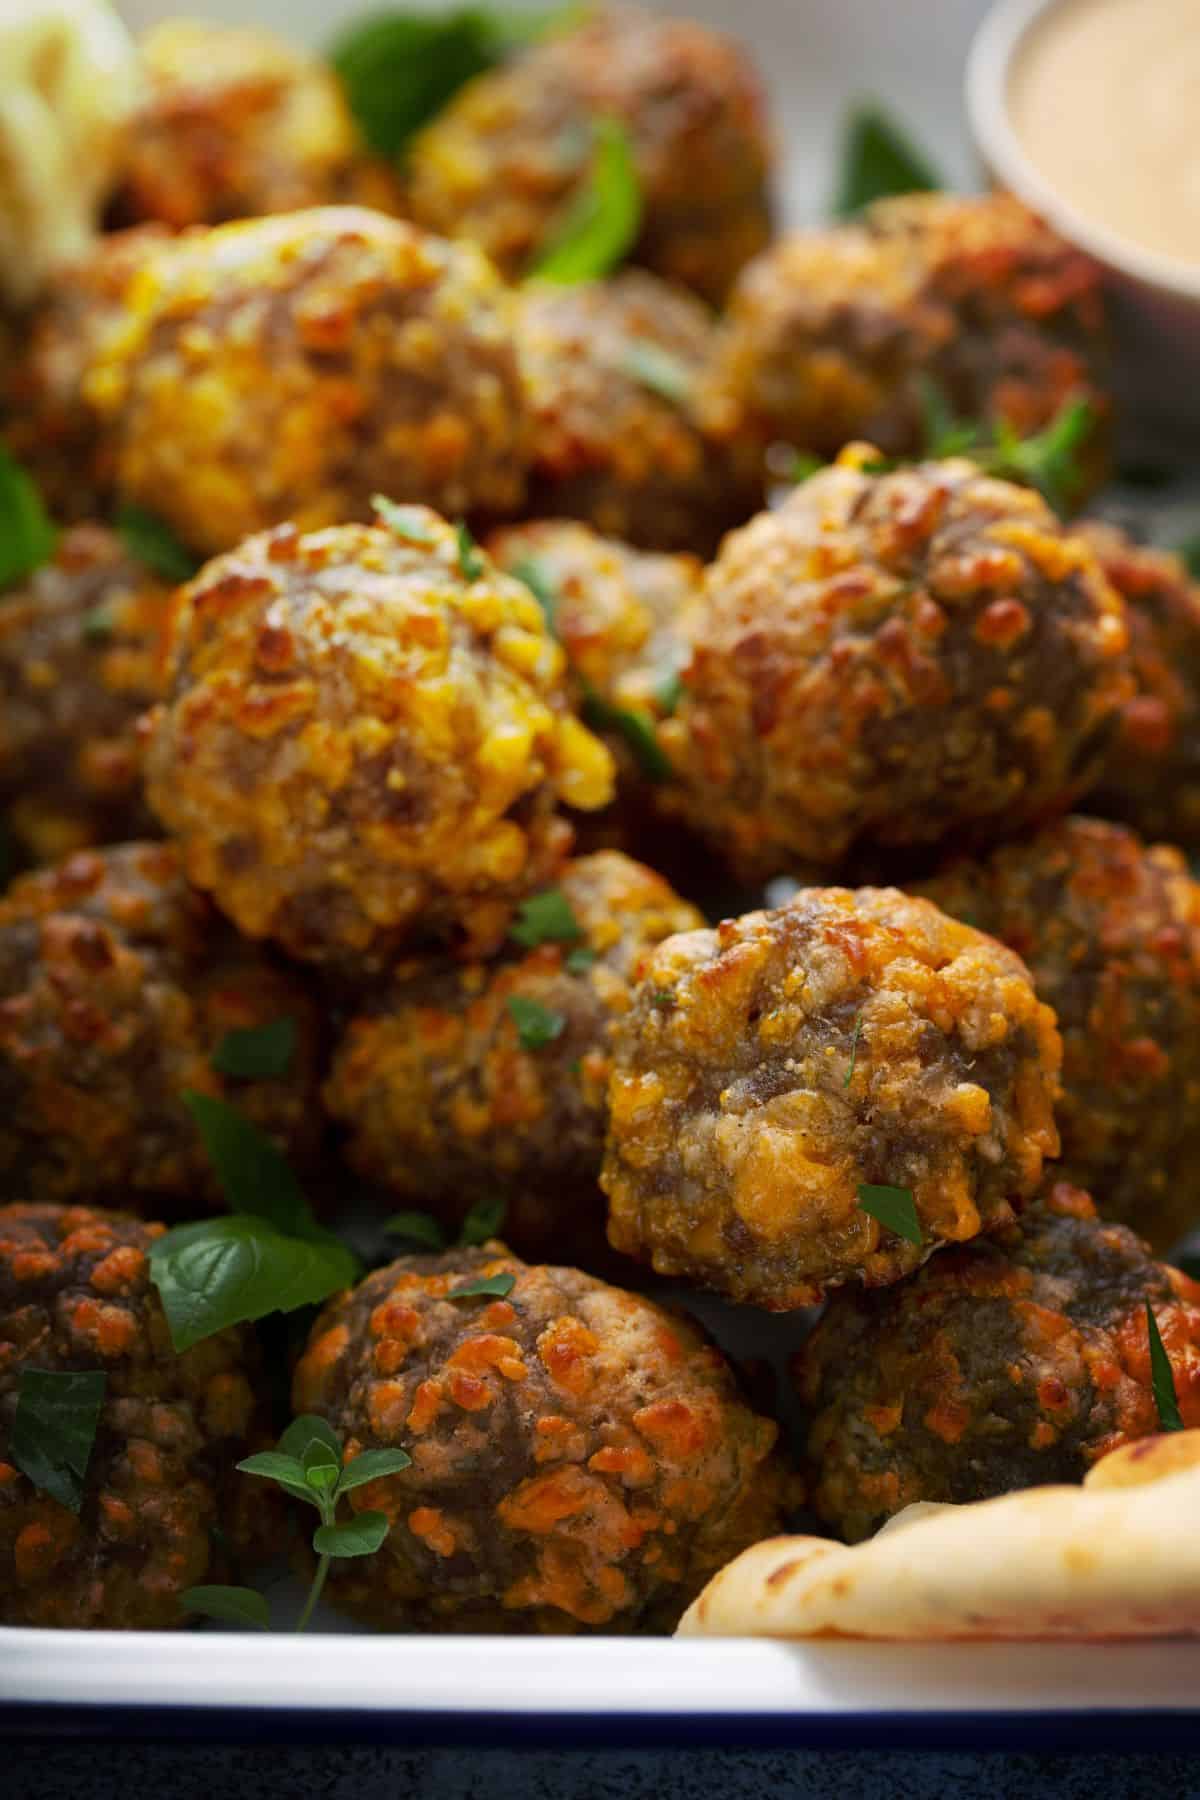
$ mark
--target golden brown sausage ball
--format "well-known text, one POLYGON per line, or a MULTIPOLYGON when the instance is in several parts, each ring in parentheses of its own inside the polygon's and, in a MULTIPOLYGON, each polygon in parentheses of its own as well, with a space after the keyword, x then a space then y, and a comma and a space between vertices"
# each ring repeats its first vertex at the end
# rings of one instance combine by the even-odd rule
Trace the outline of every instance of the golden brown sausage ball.
POLYGON ((1064 1045, 1063 1092, 1058 1109, 1064 1177, 1091 1190, 1103 1215, 1123 1220, 1162 1251, 1200 1219, 1200 892, 1178 850, 1160 846, 1148 849, 1130 830, 1076 816, 1049 827, 1033 839, 1001 847, 983 861, 958 860, 921 890, 945 911, 999 938, 1027 963, 1040 998, 1055 1010, 1064 1045))
POLYGON ((115 446, 110 427, 86 393, 87 375, 109 337, 119 334, 124 324, 126 300, 135 276, 169 239, 161 229, 149 226, 99 237, 86 256, 52 273, 13 351, 0 401, 5 440, 15 457, 31 473, 52 515, 65 522, 103 517, 111 508, 115 478, 115 446))
POLYGON ((935 383, 953 416, 990 425, 1001 419, 1023 437, 1045 427, 1070 401, 1086 398, 1096 417, 1084 470, 1087 492, 1104 478, 1108 411, 1103 309, 1099 271, 1008 194, 971 197, 921 194, 879 202, 852 223, 784 238, 746 268, 733 295, 717 371, 718 388, 741 409, 744 430, 832 457, 851 439, 867 438, 889 456, 917 455, 927 448, 928 381, 935 383))
POLYGON ((668 1631, 713 1570, 776 1526, 782 1485, 771 1452, 777 1428, 744 1405, 724 1360, 691 1324, 648 1302, 573 1269, 523 1265, 494 1242, 482 1249, 404 1259, 380 1270, 324 1309, 295 1374, 294 1407, 323 1415, 343 1437, 348 1457, 382 1447, 404 1447, 414 1460, 410 1469, 352 1492, 353 1506, 385 1511, 393 1527, 376 1555, 332 1565, 326 1592, 333 1605, 389 1629, 497 1630, 511 1632, 668 1631), (448 1298, 468 1281, 505 1272, 517 1278, 507 1298, 448 1298))
POLYGON ((174 848, 156 843, 77 853, 56 867, 18 878, 0 904, 0 1184, 38 1201, 86 1199, 183 1217, 219 1203, 219 1191, 184 1095, 191 1090, 227 1101, 297 1160, 311 1152, 318 1129, 316 1016, 301 984, 236 939, 204 899, 184 884, 174 848), (294 1021, 296 1046, 288 1067, 279 1078, 242 1080, 218 1074, 211 1059, 227 1034, 286 1019, 294 1021))
POLYGON ((1180 558, 1168 552, 1135 544, 1117 527, 1089 520, 1077 527, 1097 556, 1108 579, 1125 602, 1130 635, 1130 655, 1136 691, 1125 707, 1099 786, 1087 796, 1090 809, 1129 822, 1145 836, 1193 846, 1200 843, 1200 590, 1180 558))
POLYGON ((603 852, 569 863, 557 888, 536 898, 515 930, 535 944, 514 943, 493 963, 422 959, 396 968, 386 989, 373 995, 348 1025, 335 1051, 325 1097, 329 1112, 347 1126, 347 1160, 368 1179, 457 1226, 474 1202, 494 1195, 508 1202, 503 1235, 523 1254, 551 1254, 560 1260, 591 1262, 603 1241, 603 1200, 596 1186, 604 1145, 610 1025, 630 1004, 630 990, 644 954, 669 934, 701 925, 701 916, 652 871, 615 852, 603 852))
POLYGON ((761 82, 740 48, 729 39, 691 21, 665 18, 632 6, 597 7, 576 29, 551 37, 500 69, 471 81, 414 143, 409 158, 408 198, 413 217, 433 231, 475 239, 509 277, 523 276, 555 237, 593 166, 593 122, 603 117, 621 122, 631 141, 645 211, 634 260, 720 304, 738 272, 769 240, 772 220, 768 188, 771 154, 761 82))
POLYGON ((763 482, 756 452, 745 455, 727 434, 720 413, 702 398, 712 354, 714 323, 698 300, 643 271, 631 270, 609 281, 565 286, 534 284, 524 289, 518 309, 518 343, 533 419, 529 512, 588 521, 600 532, 649 549, 712 552, 726 528, 741 522, 762 502, 763 482))
POLYGON ((335 960, 390 955, 407 937, 457 933, 484 950, 502 941, 518 900, 553 878, 569 846, 570 832, 553 811, 558 800, 587 809, 611 797, 612 759, 567 708, 562 651, 549 635, 535 597, 425 508, 399 509, 396 528, 348 526, 302 535, 290 526, 257 537, 209 565, 179 594, 169 637, 166 693, 145 756, 150 805, 181 844, 189 878, 211 894, 249 937, 271 936, 301 958, 335 960))
POLYGON ((178 19, 155 26, 139 45, 146 91, 132 123, 119 186, 112 205, 116 216, 127 221, 157 220, 175 229, 293 211, 348 198, 362 164, 370 166, 337 78, 326 64, 271 33, 254 28, 178 19))
POLYGON ((660 727, 660 741, 682 778, 673 796, 689 820, 749 875, 784 872, 791 863, 834 866, 858 843, 896 848, 967 836, 989 839, 1067 806, 1097 774, 1130 688, 1123 607, 1084 540, 1068 535, 1036 493, 986 476, 962 458, 872 474, 867 447, 857 446, 799 487, 783 507, 730 536, 708 574, 704 602, 687 614, 690 655, 677 714, 660 727))
POLYGON ((667 1275, 680 1276, 774 1311, 800 1307, 847 1280, 882 1286, 912 1272, 938 1247, 1002 1226, 1037 1187, 1044 1159, 1059 1149, 1052 1110, 1062 1052, 1051 1011, 1038 1000, 1020 959, 993 941, 895 889, 802 889, 788 905, 671 938, 645 958, 631 1008, 616 1026, 603 1186, 609 1197, 609 1242, 667 1275), (922 1240, 918 1245, 884 1226, 859 1203, 862 1184, 909 1190, 922 1240))
POLYGON ((0 1623, 46 1627, 160 1630, 183 1623, 182 1592, 192 1585, 229 1578, 212 1538, 216 1527, 240 1537, 227 1475, 257 1436, 254 1383, 259 1371, 247 1328, 227 1329, 180 1354, 174 1351, 157 1293, 149 1281, 149 1251, 165 1228, 112 1211, 18 1203, 0 1208, 0 1623), (107 1378, 79 1514, 35 1487, 13 1458, 11 1436, 23 1369, 57 1372, 102 1371, 107 1378))
POLYGON ((996 1237, 953 1249, 935 1258, 910 1281, 884 1291, 837 1293, 797 1359, 799 1391, 811 1414, 809 1502, 837 1534, 853 1542, 868 1536, 891 1515, 914 1502, 973 1502, 1012 1490, 1053 1483, 1078 1483, 1100 1456, 1161 1429, 1152 1386, 1145 1305, 1150 1302, 1169 1358, 1184 1425, 1200 1425, 1200 1285, 1154 1261, 1131 1230, 1100 1221, 1086 1192, 1059 1182, 1017 1222, 996 1237))
POLYGON ((54 861, 79 847, 150 835, 153 824, 142 800, 138 719, 157 694, 160 641, 169 591, 107 528, 80 524, 62 535, 54 559, 0 598, 0 803, 17 846, 31 861, 54 861))
POLYGON ((116 473, 123 494, 157 512, 197 551, 224 551, 255 531, 288 520, 306 529, 369 516, 372 494, 429 503, 450 514, 516 508, 524 492, 527 422, 506 291, 474 245, 445 243, 402 222, 362 208, 328 207, 189 233, 146 267, 130 289, 126 325, 88 376, 88 395, 110 421, 117 442, 116 473))

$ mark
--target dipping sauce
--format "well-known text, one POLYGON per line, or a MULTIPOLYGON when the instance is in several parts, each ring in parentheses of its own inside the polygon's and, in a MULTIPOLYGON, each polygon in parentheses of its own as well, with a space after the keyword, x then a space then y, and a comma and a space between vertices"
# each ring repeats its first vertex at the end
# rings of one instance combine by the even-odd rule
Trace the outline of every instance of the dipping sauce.
POLYGON ((1014 131, 1034 168, 1080 216, 1136 245, 1174 260, 1200 266, 1200 0, 1062 0, 1031 28, 1017 51, 1010 73, 1008 99, 1014 131))

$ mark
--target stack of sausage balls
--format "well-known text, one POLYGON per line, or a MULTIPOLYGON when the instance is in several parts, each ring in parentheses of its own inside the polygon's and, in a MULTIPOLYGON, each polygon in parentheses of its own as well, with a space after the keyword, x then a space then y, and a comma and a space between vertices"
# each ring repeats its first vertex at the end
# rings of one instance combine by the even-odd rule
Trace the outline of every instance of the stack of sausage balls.
POLYGON ((1081 1475, 1116 1443, 1158 1430, 1145 1308, 1153 1307, 1185 1422, 1200 1425, 1200 1287, 1159 1258, 1200 1215, 1200 895, 1183 852, 1200 841, 1200 595, 1180 563, 1101 524, 1064 522, 1034 490, 925 452, 922 397, 936 381, 955 415, 1031 432, 1086 399, 1085 488, 1102 480, 1108 410, 1096 272, 1009 198, 922 195, 881 202, 846 225, 771 242, 768 132, 758 81, 738 48, 700 27, 614 6, 470 82, 393 166, 368 153, 329 71, 259 33, 172 25, 145 43, 146 90, 104 236, 11 325, 2 428, 61 528, 52 556, 11 585, 0 607, 0 798, 17 873, 0 904, 0 1615, 19 1624, 163 1627, 187 1622, 182 1596, 268 1535, 235 1461, 277 1431, 278 1342, 241 1325, 175 1352, 149 1260, 165 1228, 223 1206, 189 1098, 220 1099, 272 1140, 331 1227, 404 1208, 433 1215, 449 1243, 481 1204, 505 1221, 488 1243, 388 1261, 323 1307, 292 1370, 294 1411, 324 1416, 351 1455, 403 1447, 411 1466, 353 1494, 392 1522, 376 1554, 333 1567, 331 1604, 389 1630, 668 1631, 708 1577, 800 1502, 850 1540, 915 1500, 965 1500, 1081 1475), (596 117, 624 123, 644 202, 629 266, 575 286, 523 279, 578 198, 596 117), (108 1374, 80 1512, 39 1489, 11 1452, 18 1388, 27 1368, 108 1374), (684 1307, 693 1289, 780 1317, 807 1426, 792 1456, 684 1307), (287 1018, 295 1041, 284 1073, 232 1076, 213 1055, 226 1036, 287 1018), (131 513, 165 531, 198 572, 178 588, 125 528, 131 513), (780 444, 832 460, 767 507, 780 444), (459 1283, 500 1275, 488 1298, 457 1305, 459 1283))

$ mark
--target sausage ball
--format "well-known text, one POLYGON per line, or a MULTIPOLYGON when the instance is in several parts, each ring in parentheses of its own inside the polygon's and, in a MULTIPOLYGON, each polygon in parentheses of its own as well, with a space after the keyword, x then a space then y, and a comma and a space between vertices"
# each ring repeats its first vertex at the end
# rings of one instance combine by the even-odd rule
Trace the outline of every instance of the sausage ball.
POLYGON ((867 438, 889 456, 915 455, 927 448, 928 384, 933 382, 953 416, 992 425, 1001 420, 1023 437, 1043 428, 1071 401, 1085 398, 1096 415, 1079 498, 1104 479, 1108 401, 1101 283, 1098 268, 1007 194, 970 197, 918 194, 877 203, 851 223, 784 238, 746 268, 732 298, 716 375, 719 387, 740 409, 746 431, 832 457, 853 438, 867 438))
POLYGON ((573 1269, 523 1265, 495 1242, 481 1249, 404 1259, 378 1271, 327 1306, 315 1325, 294 1382, 294 1409, 321 1414, 342 1435, 348 1458, 375 1448, 405 1447, 412 1467, 352 1492, 352 1506, 385 1511, 393 1527, 376 1555, 333 1564, 325 1592, 334 1605, 388 1629, 497 1630, 510 1632, 669 1631, 708 1576, 738 1551, 776 1528, 782 1484, 771 1453, 778 1429, 746 1407, 722 1358, 691 1324, 644 1300, 573 1269), (502 1273, 516 1278, 508 1297, 452 1298, 465 1283, 502 1273))
POLYGON ((589 521, 598 531, 650 549, 712 552, 726 528, 743 521, 763 500, 763 482, 756 455, 745 456, 724 432, 719 410, 703 398, 715 329, 701 303, 644 271, 631 270, 610 281, 570 285, 535 284, 526 288, 518 305, 518 342, 533 418, 529 511, 589 521))
POLYGON ((127 221, 158 220, 175 229, 298 210, 344 199, 365 153, 338 80, 326 64, 270 33, 250 27, 177 19, 160 24, 143 37, 139 46, 145 92, 131 125, 120 185, 112 203, 115 216, 127 221))
POLYGON ((107 528, 81 524, 62 535, 54 558, 0 601, 0 803, 17 846, 31 861, 53 861, 82 846, 149 835, 152 823, 142 801, 138 719, 157 693, 159 644, 169 591, 107 528))
POLYGON ((1001 1227, 1037 1188, 1044 1160, 1058 1151, 1053 1109, 1062 1051, 1052 1016, 1016 955, 925 902, 889 889, 802 889, 788 905, 671 938, 643 959, 632 1004, 615 1029, 608 1143, 601 1180, 609 1199, 609 1242, 656 1268, 774 1311, 800 1307, 847 1280, 882 1286, 910 1273, 941 1245, 1001 1227), (864 1184, 908 1191, 921 1242, 913 1242, 873 1217, 864 1184))
POLYGON ((1200 847, 1200 590, 1180 558, 1168 552, 1135 544, 1115 526, 1090 520, 1077 527, 1096 554, 1109 581, 1125 602, 1130 635, 1130 654, 1136 691, 1123 709, 1113 746, 1098 787, 1088 795, 1089 806, 1099 813, 1126 821, 1148 837, 1200 847))
POLYGON ((179 595, 168 636, 166 699, 156 712, 146 755, 147 794, 154 810, 182 845, 188 877, 215 898, 248 937, 272 936, 296 956, 319 961, 385 957, 412 935, 462 934, 484 950, 502 941, 517 901, 554 877, 571 835, 553 809, 558 799, 586 809, 611 797, 612 759, 568 710, 562 658, 533 596, 425 508, 399 508, 390 527, 345 526, 303 535, 290 526, 254 538, 206 567, 179 595))
POLYGON ((398 220, 355 207, 328 207, 190 233, 146 267, 130 291, 127 324, 90 373, 86 391, 113 426, 118 484, 126 496, 158 513, 198 552, 224 551, 259 529, 289 520, 305 529, 368 517, 373 494, 429 503, 450 514, 516 508, 524 491, 527 421, 505 289, 474 245, 444 243, 398 220))
POLYGON ((39 1201, 98 1200, 182 1217, 219 1202, 219 1190, 184 1095, 195 1092, 224 1099, 298 1161, 312 1151, 317 1130, 317 1029, 314 1011, 300 983, 235 938, 204 899, 185 885, 173 847, 136 843, 107 850, 78 852, 57 867, 18 878, 0 904, 0 1185, 39 1201), (294 1023, 295 1049, 279 1077, 241 1080, 218 1073, 212 1059, 228 1033, 264 1026, 288 1017, 294 1023))
POLYGON ((703 924, 701 916, 652 871, 615 852, 601 852, 568 864, 558 888, 533 899, 505 955, 491 963, 425 959, 395 968, 387 988, 370 996, 337 1045, 325 1094, 328 1111, 346 1125, 348 1161, 365 1177, 456 1226, 479 1199, 498 1195, 508 1202, 503 1234, 522 1252, 591 1263, 603 1241, 603 1200, 597 1185, 605 1134, 610 1024, 627 1009, 640 960, 665 937, 703 924))
POLYGON ((938 1255, 910 1281, 885 1291, 836 1294, 797 1358, 798 1386, 811 1417, 808 1444, 810 1505, 848 1542, 865 1538, 894 1513, 915 1502, 973 1502, 1019 1488, 1080 1481, 1094 1462, 1122 1444, 1160 1431, 1151 1378, 1146 1303, 1150 1302, 1166 1349, 1185 1426, 1200 1425, 1200 1285, 1154 1260, 1130 1229, 1098 1219, 1088 1194, 1062 1181, 1001 1235, 938 1255))
POLYGON ((1102 1213, 1129 1224, 1161 1251, 1200 1220, 1200 890, 1177 849, 1147 846, 1123 827, 1075 816, 1028 840, 999 848, 985 860, 958 860, 921 890, 946 911, 997 937, 1026 960, 1040 998, 1054 1009, 1063 1041, 1063 1092, 1058 1109, 1064 1177, 1091 1190, 1102 1213))
POLYGON ((257 1436, 253 1382, 258 1374, 251 1335, 244 1326, 224 1330, 180 1354, 173 1350, 161 1303, 149 1279, 149 1251, 165 1229, 122 1214, 75 1206, 21 1203, 0 1207, 0 1623, 44 1627, 160 1630, 183 1623, 182 1593, 191 1586, 229 1578, 213 1540, 216 1528, 241 1537, 227 1475, 257 1436), (13 1432, 22 1373, 26 1368, 60 1373, 102 1371, 107 1379, 78 1514, 36 1486, 15 1461, 13 1432))
POLYGON ((704 601, 687 614, 690 657, 677 714, 660 727, 660 741, 681 776, 674 802, 748 876, 782 873, 798 860, 820 868, 838 864, 861 839, 880 847, 917 846, 945 838, 992 838, 1066 807, 1095 778, 1131 688, 1123 607, 1084 540, 1068 535, 1036 493, 982 474, 966 459, 927 463, 893 472, 872 472, 868 448, 855 445, 834 466, 803 483, 778 512, 763 514, 728 539, 708 574, 704 601))
POLYGON ((127 297, 136 275, 168 241, 166 232, 150 226, 99 237, 84 258, 58 268, 49 278, 18 340, 0 397, 5 441, 17 460, 31 473, 53 517, 71 523, 101 517, 111 510, 115 477, 115 448, 111 429, 87 393, 87 376, 107 340, 123 329, 127 297))
POLYGON ((555 238, 587 184, 593 160, 593 124, 599 118, 617 120, 629 133, 644 210, 634 260, 719 305, 739 271, 770 240, 771 216, 768 182, 772 157, 761 82, 739 45, 693 21, 668 19, 633 6, 599 6, 574 30, 554 35, 506 65, 471 82, 416 139, 409 155, 408 198, 413 217, 433 231, 475 239, 510 278, 524 275, 555 238))

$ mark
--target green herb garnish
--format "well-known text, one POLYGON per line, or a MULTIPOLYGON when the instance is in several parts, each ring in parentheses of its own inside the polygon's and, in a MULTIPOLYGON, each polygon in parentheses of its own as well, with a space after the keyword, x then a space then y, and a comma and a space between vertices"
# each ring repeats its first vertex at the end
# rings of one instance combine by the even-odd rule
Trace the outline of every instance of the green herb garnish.
POLYGON ((916 192, 941 190, 946 185, 930 162, 879 104, 866 102, 853 109, 844 123, 837 181, 833 210, 836 217, 849 217, 877 199, 916 192))
POLYGON ((566 969, 573 974, 582 974, 587 972, 597 960, 597 952, 589 946, 581 946, 571 951, 566 958, 566 969))
POLYGON ((530 1051, 540 1050, 559 1037, 565 1029, 566 1019, 564 1015, 544 1006, 539 1002, 520 994, 508 997, 507 1008, 516 1025, 521 1048, 530 1051))
POLYGON ((449 1291, 445 1298, 455 1300, 473 1297, 483 1297, 506 1298, 512 1291, 516 1284, 516 1277, 510 1273, 499 1273, 494 1275, 477 1278, 449 1291))
POLYGON ((0 442, 0 588, 17 582, 44 565, 54 555, 59 533, 47 513, 35 483, 16 461, 6 447, 0 442))
POLYGON ((91 646, 98 646, 110 642, 114 634, 115 623, 112 605, 100 603, 90 609, 83 619, 82 630, 84 641, 91 646))
POLYGON ((861 1183, 857 1190, 859 1207, 898 1236, 917 1246, 923 1245, 923 1237, 915 1206, 914 1196, 911 1189, 883 1184, 861 1183))
POLYGON ((371 504, 382 524, 404 541, 419 547, 428 548, 436 544, 437 536, 424 509, 417 507, 398 504, 380 493, 371 497, 371 504))
POLYGON ((547 942, 571 942, 580 938, 583 934, 567 899, 560 889, 554 888, 535 895, 520 904, 518 921, 510 931, 511 938, 523 947, 533 948, 547 942))
POLYGON ((383 1224, 382 1229, 385 1234, 399 1237, 417 1246, 434 1251, 445 1249, 445 1235, 439 1222, 430 1215, 420 1211, 403 1211, 390 1216, 383 1224))
MULTIPOLYGON (((498 1235, 503 1227, 507 1207, 504 1198, 494 1197, 476 1202, 466 1214, 456 1242, 459 1247, 475 1247, 498 1235)), ((418 1211, 396 1213, 386 1221, 381 1229, 387 1234, 401 1237, 425 1249, 440 1251, 447 1247, 446 1235, 439 1221, 426 1213, 418 1211)))
POLYGON ((680 358, 656 344, 648 342, 632 342, 626 348, 621 359, 621 371, 643 387, 675 406, 682 406, 689 400, 693 386, 693 373, 680 358))
POLYGON ((102 1410, 107 1379, 105 1371, 64 1372, 25 1368, 18 1377, 16 1409, 11 1429, 10 1452, 14 1462, 37 1488, 76 1514, 80 1511, 88 1466, 102 1410))
POLYGON ((676 993, 670 988, 657 988, 650 991, 648 997, 650 1005, 661 1010, 669 1010, 674 1008, 677 1003, 676 993))
MULTIPOLYGON (((321 1517, 311 1543, 319 1561, 295 1631, 305 1630, 325 1584, 332 1558, 368 1555, 378 1550, 388 1535, 390 1520, 385 1513, 364 1511, 337 1520, 338 1503, 355 1488, 405 1471, 413 1459, 402 1449, 367 1450, 345 1464, 340 1439, 324 1419, 306 1414, 291 1423, 275 1450, 253 1455, 236 1464, 240 1472, 275 1483, 285 1492, 313 1507, 321 1517)), ((253 1589, 219 1587, 187 1589, 181 1599, 188 1610, 221 1620, 267 1626, 270 1618, 264 1598, 253 1589)))
POLYGON ((657 740, 653 723, 645 714, 613 705, 602 697, 592 684, 580 674, 579 678, 583 691, 583 717, 585 722, 595 730, 614 732, 625 740, 645 777, 656 784, 668 781, 673 777, 672 767, 657 740))
POLYGON ((1145 1300, 1153 1392, 1161 1431, 1166 1433, 1184 1430, 1179 1407, 1171 1364, 1150 1302, 1145 1300))
POLYGON ((201 560, 193 555, 180 541, 170 527, 156 515, 137 505, 125 504, 116 512, 116 528, 128 551, 154 573, 175 584, 191 580, 201 565, 201 560))
POLYGON ((793 452, 787 470, 787 478, 795 485, 800 485, 830 465, 826 460, 808 451, 797 450, 793 452))
POLYGON ((471 1208, 463 1221, 458 1241, 461 1246, 476 1247, 498 1236, 503 1229, 507 1208, 505 1200, 499 1196, 477 1201, 471 1208))
POLYGON ((682 673, 676 669, 664 676, 657 684, 654 691, 656 703, 663 718, 671 718, 676 711, 685 689, 682 673))
POLYGON ((559 597, 556 585, 545 564, 535 557, 527 557, 518 562, 511 570, 512 576, 526 585, 541 606, 549 631, 557 637, 557 612, 559 597))
POLYGON ((561 228, 542 252, 529 273, 532 278, 563 285, 602 279, 622 262, 636 243, 641 227, 643 207, 640 185, 628 131, 616 118, 598 118, 593 125, 594 148, 589 175, 568 210, 561 228))
POLYGON ((224 1034, 212 1054, 211 1065, 219 1073, 237 1079, 277 1079, 287 1075, 296 1051, 298 1035, 295 1019, 284 1016, 255 1027, 231 1029, 224 1034))
POLYGON ((460 571, 467 581, 473 582, 482 576, 486 567, 486 562, 465 522, 459 521, 455 527, 460 571))
POLYGON ((942 389, 930 376, 920 378, 926 454, 938 459, 967 454, 987 473, 1036 488, 1058 512, 1067 510, 1085 483, 1077 455, 1094 425, 1094 412, 1084 399, 1065 402, 1048 426, 1023 440, 1005 420, 997 420, 990 436, 983 423, 959 419, 953 413, 942 389))
POLYGON ((857 1055, 862 1023, 862 1008, 855 1015, 852 1035, 849 1066, 843 1084, 845 1090, 850 1087, 856 1068, 857 1055))

